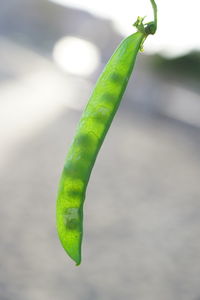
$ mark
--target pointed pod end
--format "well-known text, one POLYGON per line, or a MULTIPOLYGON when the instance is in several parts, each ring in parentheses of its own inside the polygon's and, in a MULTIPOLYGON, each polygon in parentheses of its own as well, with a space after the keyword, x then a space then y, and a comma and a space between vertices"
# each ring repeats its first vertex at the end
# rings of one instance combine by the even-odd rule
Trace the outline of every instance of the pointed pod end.
POLYGON ((65 209, 64 211, 62 207, 61 206, 62 209, 61 214, 59 210, 57 210, 57 227, 58 235, 62 245, 66 252, 69 256, 76 264, 76 265, 80 265, 81 261, 81 254, 82 232, 82 208, 72 207, 65 209))
POLYGON ((80 266, 81 262, 81 261, 77 262, 76 261, 76 266, 80 266))
POLYGON ((81 263, 81 249, 77 247, 76 249, 66 249, 66 246, 65 249, 70 258, 76 263, 76 266, 79 266, 81 263))

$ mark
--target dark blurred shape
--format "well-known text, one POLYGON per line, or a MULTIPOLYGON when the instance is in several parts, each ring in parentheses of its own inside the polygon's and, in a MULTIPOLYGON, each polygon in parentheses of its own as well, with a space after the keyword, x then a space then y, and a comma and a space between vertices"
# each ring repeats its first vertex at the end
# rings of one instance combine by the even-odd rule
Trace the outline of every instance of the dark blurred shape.
POLYGON ((169 75, 169 74, 176 78, 178 77, 186 79, 186 78, 195 80, 199 81, 200 77, 200 52, 198 51, 193 51, 183 56, 172 58, 166 58, 162 56, 158 55, 154 56, 152 61, 156 69, 160 70, 165 76, 165 74, 169 75))

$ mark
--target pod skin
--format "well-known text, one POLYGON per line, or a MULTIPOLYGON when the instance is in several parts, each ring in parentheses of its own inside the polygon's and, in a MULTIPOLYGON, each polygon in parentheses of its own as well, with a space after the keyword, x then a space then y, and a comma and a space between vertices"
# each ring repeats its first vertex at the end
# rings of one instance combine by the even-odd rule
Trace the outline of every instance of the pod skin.
POLYGON ((81 261, 81 247, 83 232, 83 205, 85 197, 86 189, 93 166, 102 143, 120 103, 125 90, 135 62, 136 57, 145 36, 144 33, 136 32, 123 40, 110 59, 98 80, 91 96, 79 122, 74 139, 69 149, 64 166, 59 185, 57 203, 57 231, 62 245, 70 257, 79 265, 81 261))
POLYGON ((78 266, 81 262, 81 247, 83 232, 83 207, 87 185, 89 180, 92 169, 101 146, 122 98, 135 63, 136 57, 144 42, 147 36, 155 33, 157 26, 157 8, 154 0, 150 0, 154 11, 154 22, 143 24, 144 18, 139 17, 134 25, 139 30, 125 39, 124 39, 118 47, 106 65, 95 86, 92 94, 78 124, 74 139, 69 149, 65 162, 63 171, 60 180, 57 199, 56 215, 58 235, 63 246, 69 256, 75 261, 78 266))

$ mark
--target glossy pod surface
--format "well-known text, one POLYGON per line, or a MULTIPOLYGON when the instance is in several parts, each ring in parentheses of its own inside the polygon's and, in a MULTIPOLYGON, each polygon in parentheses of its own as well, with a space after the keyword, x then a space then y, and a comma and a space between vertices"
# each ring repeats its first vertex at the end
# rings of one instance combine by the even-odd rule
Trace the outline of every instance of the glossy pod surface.
POLYGON ((110 59, 99 78, 87 105, 79 122, 74 139, 69 149, 60 181, 57 202, 57 229, 60 240, 64 248, 70 257, 79 265, 81 261, 81 246, 83 231, 83 205, 85 197, 86 189, 88 182, 96 157, 122 98, 134 65, 136 57, 145 36, 143 32, 136 32, 123 40, 110 59))

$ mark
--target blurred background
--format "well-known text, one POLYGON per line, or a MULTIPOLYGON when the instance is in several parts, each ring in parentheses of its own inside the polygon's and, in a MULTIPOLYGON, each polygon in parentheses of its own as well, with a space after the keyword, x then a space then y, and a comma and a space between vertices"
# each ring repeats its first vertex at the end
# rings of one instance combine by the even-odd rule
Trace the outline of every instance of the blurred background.
POLYGON ((114 50, 123 37, 133 31, 132 25, 138 15, 148 15, 147 21, 151 20, 152 13, 149 1, 145 0, 117 3, 113 1, 91 1, 65 0, 52 2, 45 0, 9 0, 1 2, 0 17, 0 146, 1 150, 0 165, 1 186, 0 233, 0 300, 59 300, 64 299, 75 300, 132 299, 143 300, 200 299, 200 189, 199 185, 200 171, 200 40, 198 36, 198 4, 196 0, 191 0, 190 4, 177 1, 158 1, 159 11, 158 33, 145 42, 145 53, 140 53, 131 79, 118 112, 100 152, 89 183, 85 205, 83 251, 83 260, 80 267, 75 267, 60 245, 55 228, 55 206, 57 187, 67 149, 71 141, 83 108, 101 71, 114 50))

